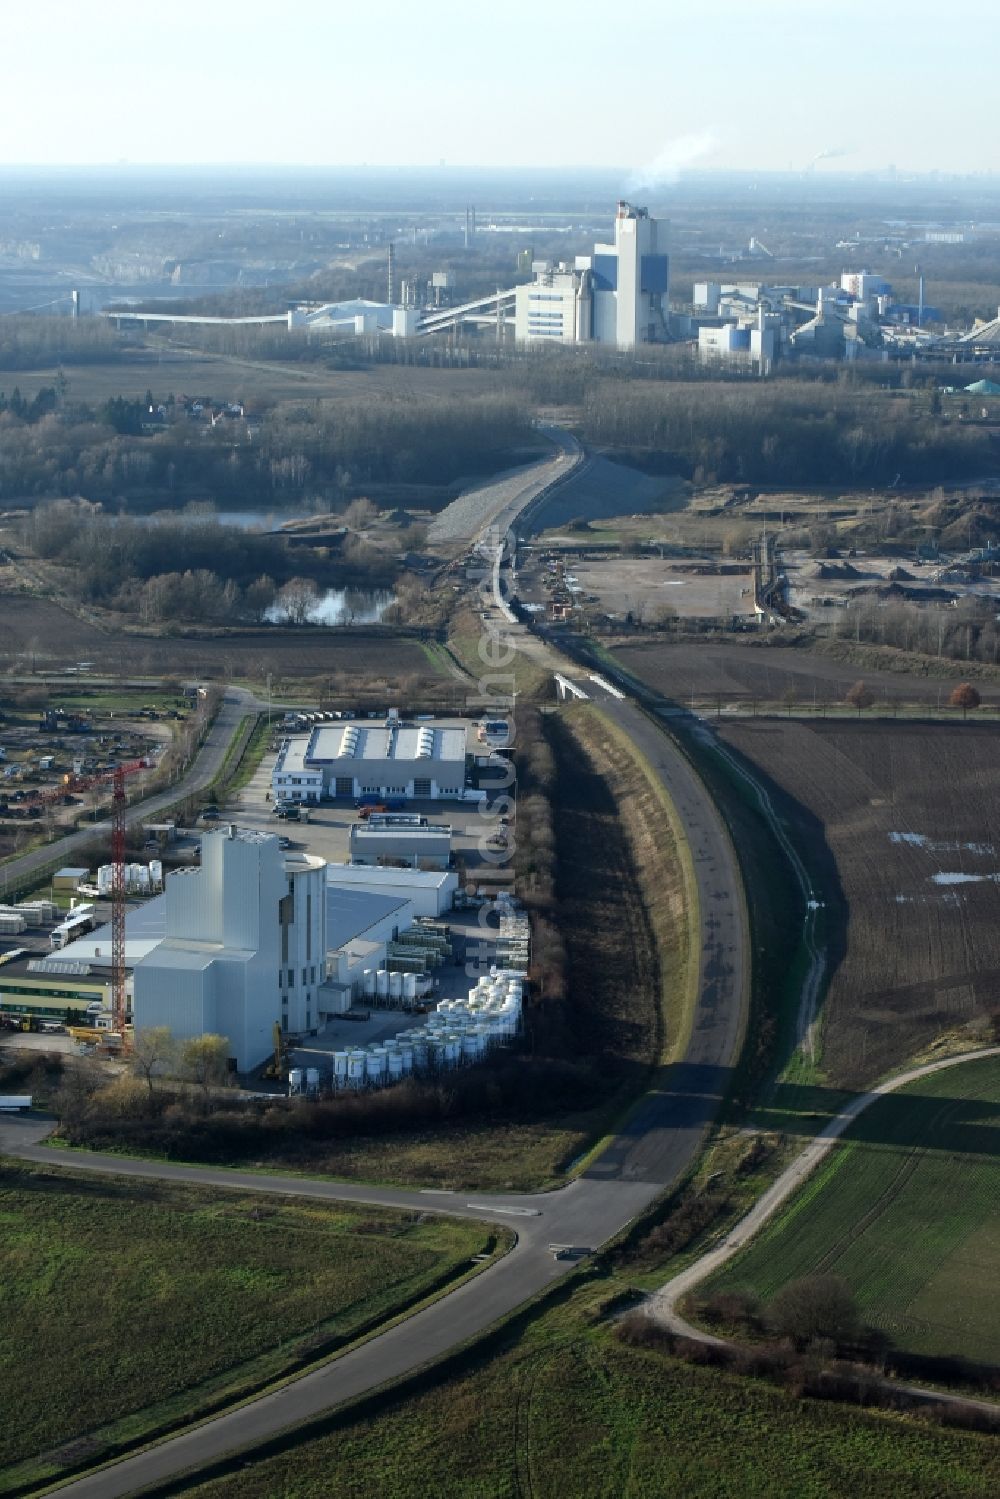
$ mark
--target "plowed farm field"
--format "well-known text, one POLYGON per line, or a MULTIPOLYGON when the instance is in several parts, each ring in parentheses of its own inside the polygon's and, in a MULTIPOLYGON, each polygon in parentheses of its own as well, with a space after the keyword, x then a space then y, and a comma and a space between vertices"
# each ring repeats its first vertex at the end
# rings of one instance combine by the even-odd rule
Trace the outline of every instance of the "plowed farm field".
POLYGON ((721 737, 773 791, 825 903, 832 973, 822 1011, 821 1067, 831 1084, 860 1088, 922 1050, 939 1035, 960 1030, 971 1038, 989 1035, 1000 1011, 1000 730, 990 724, 836 720, 797 721, 771 718, 722 722, 721 737))
MULTIPOLYGON (((793 711, 844 705, 845 693, 861 678, 874 694, 873 712, 912 703, 931 707, 946 706, 949 694, 962 676, 962 663, 942 662, 937 675, 872 669, 809 649, 784 646, 768 647, 734 641, 715 643, 648 641, 614 645, 614 656, 628 672, 661 693, 681 703, 750 709, 755 705, 788 705, 793 711)), ((975 678, 984 705, 1000 705, 1000 682, 975 678)))
POLYGON ((267 672, 290 678, 318 677, 334 673, 384 677, 433 674, 433 665, 417 641, 388 636, 383 638, 343 631, 263 629, 217 636, 162 637, 106 631, 75 616, 51 601, 19 594, 0 594, 0 668, 17 671, 59 671, 84 660, 92 664, 96 674, 111 673, 139 676, 172 675, 218 679, 247 678, 262 679, 267 672))

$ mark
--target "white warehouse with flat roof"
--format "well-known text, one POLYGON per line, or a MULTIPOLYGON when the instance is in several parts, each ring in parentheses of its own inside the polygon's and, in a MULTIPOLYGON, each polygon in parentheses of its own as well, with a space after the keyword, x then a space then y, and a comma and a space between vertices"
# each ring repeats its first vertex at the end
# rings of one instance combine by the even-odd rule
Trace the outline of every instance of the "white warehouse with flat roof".
POLYGON ((410 725, 391 723, 381 726, 338 722, 316 726, 309 736, 293 736, 283 742, 272 773, 272 793, 276 801, 318 802, 324 797, 355 799, 365 796, 405 799, 462 799, 466 784, 466 728, 459 726, 410 725))

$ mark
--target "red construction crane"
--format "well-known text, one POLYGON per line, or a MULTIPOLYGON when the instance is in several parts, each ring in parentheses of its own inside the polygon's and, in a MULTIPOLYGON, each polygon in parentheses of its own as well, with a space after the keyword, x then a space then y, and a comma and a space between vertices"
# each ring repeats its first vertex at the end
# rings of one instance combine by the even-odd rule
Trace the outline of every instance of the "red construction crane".
POLYGON ((118 1034, 124 1048, 126 1027, 125 900, 125 863, 126 803, 125 784, 127 777, 149 767, 145 758, 125 763, 87 777, 67 775, 61 787, 36 794, 38 801, 49 802, 62 799, 67 792, 82 792, 111 783, 112 788, 111 853, 112 877, 111 893, 112 915, 112 1030, 118 1034))

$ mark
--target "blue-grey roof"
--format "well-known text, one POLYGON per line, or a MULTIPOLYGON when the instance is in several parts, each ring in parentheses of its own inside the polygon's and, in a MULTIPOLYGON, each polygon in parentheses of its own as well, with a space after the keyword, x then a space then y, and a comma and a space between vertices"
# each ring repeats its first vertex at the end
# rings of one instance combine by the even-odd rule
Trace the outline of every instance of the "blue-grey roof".
POLYGON ((377 923, 405 907, 409 903, 397 895, 373 894, 365 890, 327 885, 327 948, 331 951, 337 950, 356 938, 362 938, 377 923))

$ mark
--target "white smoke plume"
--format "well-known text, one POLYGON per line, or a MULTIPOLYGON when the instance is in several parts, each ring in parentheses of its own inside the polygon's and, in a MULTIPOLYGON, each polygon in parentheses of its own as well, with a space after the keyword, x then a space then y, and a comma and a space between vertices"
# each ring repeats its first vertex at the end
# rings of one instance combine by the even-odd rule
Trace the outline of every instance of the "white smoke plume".
POLYGON ((682 171, 715 149, 716 141, 712 133, 708 131, 684 135, 667 142, 654 159, 631 174, 627 180, 625 189, 629 194, 656 191, 676 184, 682 171))

